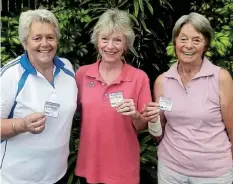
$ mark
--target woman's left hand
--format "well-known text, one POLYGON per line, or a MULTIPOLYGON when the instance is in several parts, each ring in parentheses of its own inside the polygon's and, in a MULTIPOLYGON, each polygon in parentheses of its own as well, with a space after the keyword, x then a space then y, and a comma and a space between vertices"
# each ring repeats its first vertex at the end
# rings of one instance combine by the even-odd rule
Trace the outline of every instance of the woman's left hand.
POLYGON ((152 122, 156 122, 158 119, 160 111, 159 106, 159 104, 154 102, 149 102, 149 103, 145 105, 144 109, 142 114, 144 118, 148 121, 152 122))
POLYGON ((136 110, 134 101, 132 100, 134 99, 125 99, 123 100, 118 104, 116 108, 117 112, 121 113, 123 115, 131 116, 133 119, 137 119, 140 115, 138 111, 136 110))

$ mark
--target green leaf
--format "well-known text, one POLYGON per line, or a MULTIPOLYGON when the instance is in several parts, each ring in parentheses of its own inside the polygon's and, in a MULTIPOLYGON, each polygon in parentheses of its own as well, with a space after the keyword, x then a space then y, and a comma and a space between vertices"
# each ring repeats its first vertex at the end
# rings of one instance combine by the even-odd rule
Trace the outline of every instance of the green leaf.
POLYGON ((159 18, 158 20, 160 24, 164 29, 165 27, 163 21, 159 18))
POLYGON ((138 53, 137 52, 134 48, 131 48, 130 50, 134 55, 135 57, 139 57, 138 53))
POLYGON ((6 38, 2 36, 1 36, 0 40, 1 38, 1 42, 4 42, 8 39, 6 38))
POLYGON ((213 54, 212 52, 208 51, 205 53, 206 56, 210 58, 213 54))
POLYGON ((145 144, 149 141, 151 140, 151 135, 149 135, 145 137, 140 141, 140 145, 144 145, 145 144))
POLYGON ((167 47, 166 48, 168 57, 169 56, 175 57, 175 48, 172 42, 171 41, 167 47))
POLYGON ((143 16, 144 18, 144 9, 143 0, 138 0, 139 6, 143 16))
POLYGON ((21 43, 19 39, 14 37, 11 38, 14 43, 18 45, 22 44, 21 43))
POLYGON ((220 49, 223 53, 225 50, 225 46, 220 42, 216 42, 216 46, 219 52, 220 49))
POLYGON ((157 146, 151 145, 153 146, 150 146, 147 148, 148 150, 153 152, 153 153, 157 152, 157 146))
POLYGON ((140 20, 143 27, 145 31, 146 31, 151 34, 151 32, 147 27, 145 21, 141 18, 140 20))
POLYGON ((134 0, 134 15, 137 19, 139 12, 139 7, 138 0, 134 0))
POLYGON ((125 6, 128 1, 129 0, 127 0, 123 0, 125 1, 120 2, 122 1, 118 2, 121 4, 118 4, 118 8, 120 8, 124 6, 124 4, 125 6))
POLYGON ((139 23, 137 19, 134 15, 130 14, 129 15, 131 19, 132 19, 134 23, 136 23, 137 26, 139 26, 139 23))
POLYGON ((153 63, 152 64, 157 71, 160 71, 159 66, 157 64, 153 63))
POLYGON ((5 64, 12 59, 10 55, 6 54, 1 54, 1 64, 4 65, 5 64))
POLYGON ((144 154, 145 158, 149 159, 147 160, 154 164, 157 164, 157 160, 155 156, 157 156, 155 154, 153 155, 146 154, 145 156, 144 154))
POLYGON ((5 51, 7 49, 4 47, 0 47, 0 51, 1 53, 5 51))
POLYGON ((69 158, 68 163, 68 167, 69 169, 74 162, 75 164, 76 158, 77 160, 77 155, 75 154, 70 157, 72 158, 69 158))
POLYGON ((232 28, 230 26, 226 25, 222 26, 222 29, 225 30, 232 30, 232 28))
POLYGON ((81 182, 79 178, 78 177, 76 184, 81 184, 81 182))
POLYGON ((213 40, 211 42, 211 47, 215 47, 216 46, 216 42, 217 41, 213 40))
POLYGON ((225 36, 225 34, 221 32, 217 33, 216 33, 215 37, 218 38, 223 37, 221 36, 225 36))
POLYGON ((148 8, 152 16, 154 13, 153 8, 151 4, 150 4, 148 0, 145 0, 146 4, 147 4, 147 8, 148 8))
POLYGON ((225 47, 230 47, 228 48, 232 47, 232 45, 230 39, 227 37, 222 37, 220 41, 221 43, 225 45, 225 47))
POLYGON ((74 174, 75 173, 71 172, 70 176, 69 176, 67 184, 72 184, 73 182, 74 174))

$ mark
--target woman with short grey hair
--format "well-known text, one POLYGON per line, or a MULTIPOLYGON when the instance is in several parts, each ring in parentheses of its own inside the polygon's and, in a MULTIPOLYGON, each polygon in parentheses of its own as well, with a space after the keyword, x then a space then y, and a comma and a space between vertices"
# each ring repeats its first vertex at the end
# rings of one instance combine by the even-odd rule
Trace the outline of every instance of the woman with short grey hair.
POLYGON ((0 78, 1 84, 0 112, 1 116, 1 145, 2 149, 1 160, 1 181, 5 184, 64 184, 65 180, 64 176, 66 172, 69 153, 69 141, 72 121, 74 113, 76 109, 77 89, 74 77, 74 72, 71 63, 66 59, 55 56, 60 35, 58 21, 53 13, 44 9, 31 10, 21 13, 19 21, 19 38, 25 50, 24 54, 6 64, 1 70, 0 78), (64 95, 64 89, 66 89, 66 95, 64 95))
POLYGON ((19 29, 18 27, 19 38, 23 46, 27 45, 26 44, 29 33, 30 27, 33 21, 42 22, 46 22, 54 26, 54 28, 55 34, 58 40, 60 39, 60 31, 57 18, 55 16, 52 12, 45 9, 39 9, 35 10, 29 10, 26 12, 22 12, 19 19, 19 29))
POLYGON ((233 84, 231 76, 228 71, 215 65, 209 61, 205 54, 210 45, 213 31, 207 18, 195 12, 182 16, 176 23, 174 27, 172 37, 177 58, 177 62, 166 72, 159 76, 156 80, 154 87, 154 97, 161 107, 160 121, 164 130, 164 136, 158 147, 158 184, 164 184, 232 184, 232 154, 233 134, 233 126, 232 122, 233 118, 233 84))
POLYGON ((181 29, 182 28, 184 24, 191 24, 198 32, 202 33, 204 37, 206 40, 204 53, 203 54, 209 49, 211 42, 213 33, 213 29, 210 24, 210 22, 206 18, 199 14, 194 12, 191 13, 187 15, 184 15, 177 20, 177 22, 176 22, 172 32, 172 40, 174 45, 175 45, 176 39, 180 33, 181 29))

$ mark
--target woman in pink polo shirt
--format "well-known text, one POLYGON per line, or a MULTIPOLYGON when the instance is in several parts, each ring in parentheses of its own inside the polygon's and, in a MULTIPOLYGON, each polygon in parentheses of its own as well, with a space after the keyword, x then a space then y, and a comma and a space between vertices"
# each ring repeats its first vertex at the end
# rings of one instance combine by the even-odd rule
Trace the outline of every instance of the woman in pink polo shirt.
POLYGON ((161 122, 165 127, 164 136, 158 148, 158 184, 232 184, 232 149, 231 145, 233 142, 233 83, 230 74, 225 70, 213 64, 205 57, 205 53, 210 45, 212 34, 212 29, 208 20, 203 16, 197 13, 191 13, 181 17, 175 24, 172 37, 178 62, 173 65, 169 70, 157 78, 155 83, 154 94, 156 101, 160 104, 161 112, 160 116, 161 122))
POLYGON ((93 64, 80 67, 76 74, 76 79, 79 91, 79 102, 82 107, 82 120, 80 142, 76 169, 75 174, 79 176, 85 177, 88 183, 125 184, 139 184, 140 156, 140 148, 137 137, 137 130, 146 128, 148 120, 153 121, 157 119, 158 114, 143 116, 141 112, 146 112, 155 106, 151 101, 149 82, 147 75, 142 71, 131 66, 126 63, 122 56, 130 49, 133 49, 133 45, 135 37, 128 13, 116 9, 112 9, 105 12, 99 19, 93 31, 91 40, 98 50, 100 58, 93 64))

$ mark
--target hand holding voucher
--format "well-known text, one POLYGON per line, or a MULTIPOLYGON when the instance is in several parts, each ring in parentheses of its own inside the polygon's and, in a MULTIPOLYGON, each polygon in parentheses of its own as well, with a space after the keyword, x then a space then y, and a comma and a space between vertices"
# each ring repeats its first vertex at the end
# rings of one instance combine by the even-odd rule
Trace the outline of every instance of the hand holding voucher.
POLYGON ((154 102, 148 102, 150 103, 146 104, 143 110, 142 114, 143 116, 146 120, 152 122, 150 123, 154 123, 157 122, 159 115, 160 111, 159 106, 159 104, 154 102))
POLYGON ((23 125, 22 125, 24 128, 25 132, 29 132, 34 134, 38 134, 42 132, 43 131, 45 127, 46 117, 44 114, 45 113, 39 112, 35 112, 37 113, 33 113, 29 115, 24 118, 23 125))
POLYGON ((121 101, 116 107, 117 112, 121 113, 123 115, 132 116, 133 119, 137 119, 139 117, 139 113, 136 109, 135 104, 133 100, 134 99, 125 99, 121 101))

